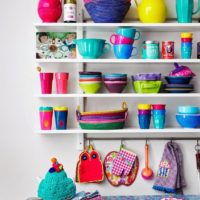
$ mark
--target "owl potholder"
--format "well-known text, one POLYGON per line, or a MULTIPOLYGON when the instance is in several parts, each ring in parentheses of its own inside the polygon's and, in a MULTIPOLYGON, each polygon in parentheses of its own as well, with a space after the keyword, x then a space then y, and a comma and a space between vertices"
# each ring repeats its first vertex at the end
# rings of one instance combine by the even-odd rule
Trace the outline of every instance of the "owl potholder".
POLYGON ((81 153, 79 157, 79 161, 77 162, 76 173, 76 182, 83 183, 93 183, 102 182, 104 179, 104 174, 103 165, 99 155, 97 151, 95 151, 92 145, 88 145, 85 150, 81 153))

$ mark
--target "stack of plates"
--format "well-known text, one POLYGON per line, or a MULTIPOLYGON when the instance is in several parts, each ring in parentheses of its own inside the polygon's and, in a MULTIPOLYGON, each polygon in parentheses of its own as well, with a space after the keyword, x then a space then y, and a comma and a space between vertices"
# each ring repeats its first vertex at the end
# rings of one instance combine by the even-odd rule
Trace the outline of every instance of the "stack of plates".
POLYGON ((167 80, 168 84, 165 84, 164 87, 164 91, 171 93, 188 93, 193 91, 194 90, 194 86, 193 84, 189 84, 192 78, 193 77, 188 77, 178 76, 180 77, 172 76, 166 76, 165 79, 167 80))

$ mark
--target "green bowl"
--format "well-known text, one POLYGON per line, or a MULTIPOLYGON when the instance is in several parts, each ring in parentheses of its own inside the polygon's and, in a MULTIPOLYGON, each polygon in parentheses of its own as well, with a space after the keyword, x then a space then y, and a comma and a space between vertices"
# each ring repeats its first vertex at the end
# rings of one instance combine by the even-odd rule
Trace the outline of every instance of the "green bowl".
POLYGON ((97 83, 93 83, 89 84, 79 83, 80 88, 85 92, 83 93, 89 94, 93 94, 97 93, 100 89, 102 84, 101 82, 97 83))
POLYGON ((157 93, 159 92, 162 85, 162 81, 134 81, 133 83, 132 81, 133 89, 134 89, 136 93, 157 93))
POLYGON ((83 129, 92 130, 110 130, 119 129, 123 129, 125 124, 125 121, 121 122, 119 122, 107 123, 95 124, 79 123, 81 128, 83 129))

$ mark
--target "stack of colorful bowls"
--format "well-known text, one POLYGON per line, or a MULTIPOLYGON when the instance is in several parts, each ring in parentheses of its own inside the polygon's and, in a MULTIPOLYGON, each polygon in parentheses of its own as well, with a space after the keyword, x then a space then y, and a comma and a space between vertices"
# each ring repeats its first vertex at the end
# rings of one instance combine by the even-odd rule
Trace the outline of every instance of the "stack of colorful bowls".
POLYGON ((100 72, 79 72, 79 84, 82 90, 87 94, 92 94, 96 93, 100 90, 102 83, 102 73, 100 72))
POLYGON ((139 104, 138 107, 138 117, 139 125, 141 129, 149 129, 151 120, 151 105, 149 104, 139 104))
POLYGON ((104 77, 104 83, 106 87, 110 93, 122 93, 122 92, 126 86, 127 84, 127 74, 106 74, 102 77, 104 77))
POLYGON ((163 129, 165 126, 165 116, 166 112, 165 108, 165 104, 155 104, 153 105, 152 106, 152 110, 153 120, 153 124, 154 128, 159 129, 163 129))
POLYGON ((190 59, 192 55, 192 40, 193 34, 189 32, 185 32, 187 33, 181 33, 181 57, 184 59, 190 59))
POLYGON ((200 120, 199 107, 193 106, 179 106, 178 109, 178 113, 176 115, 176 119, 180 126, 184 128, 196 128, 200 127, 200 120))
POLYGON ((76 112, 77 116, 77 119, 79 123, 81 128, 84 129, 103 130, 117 129, 121 129, 124 128, 125 122, 127 118, 128 114, 128 110, 127 105, 124 101, 122 104, 122 109, 120 110, 103 111, 91 112, 80 112, 80 110, 79 106, 76 112))
POLYGON ((148 73, 146 74, 137 74, 132 76, 132 81, 133 89, 134 89, 136 93, 157 93, 159 92, 162 85, 161 76, 161 74, 159 73, 148 73))
POLYGON ((111 35, 110 40, 110 41, 114 46, 114 53, 116 57, 116 58, 121 59, 128 59, 132 56, 136 56, 138 53, 138 52, 137 48, 133 46, 135 40, 138 40, 140 37, 140 32, 135 29, 131 27, 119 27, 116 32, 116 34, 111 35), (132 52, 134 48, 135 52, 133 55, 132 52))
POLYGON ((182 66, 177 63, 174 63, 175 69, 170 72, 169 75, 170 76, 165 76, 165 80, 169 83, 164 85, 164 89, 166 92, 175 93, 185 93, 192 92, 194 88, 194 85, 192 84, 190 84, 190 82, 195 75, 190 68, 186 66, 182 66))

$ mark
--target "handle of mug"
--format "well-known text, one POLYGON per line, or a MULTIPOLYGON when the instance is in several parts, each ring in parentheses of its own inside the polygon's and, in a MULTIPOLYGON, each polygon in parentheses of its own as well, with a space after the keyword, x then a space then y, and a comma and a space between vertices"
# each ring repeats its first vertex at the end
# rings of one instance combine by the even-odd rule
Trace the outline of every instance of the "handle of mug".
MULTIPOLYGON (((134 38, 134 40, 139 40, 141 36, 141 33, 138 31, 136 31, 137 37, 134 38)), ((200 1, 200 0, 199 0, 199 1, 200 1)))
POLYGON ((193 15, 199 12, 200 10, 200 0, 198 0, 198 7, 196 11, 193 11, 193 15))
POLYGON ((104 50, 103 49, 103 54, 104 54, 108 53, 111 49, 111 45, 109 43, 105 43, 104 50))
POLYGON ((115 39, 116 35, 117 34, 112 34, 110 37, 110 42, 111 44, 115 44, 115 40, 113 43, 113 36, 115 39))
POLYGON ((130 55, 132 56, 137 56, 138 55, 138 51, 137 47, 133 47, 133 50, 134 48, 136 52, 135 53, 135 54, 130 55))

